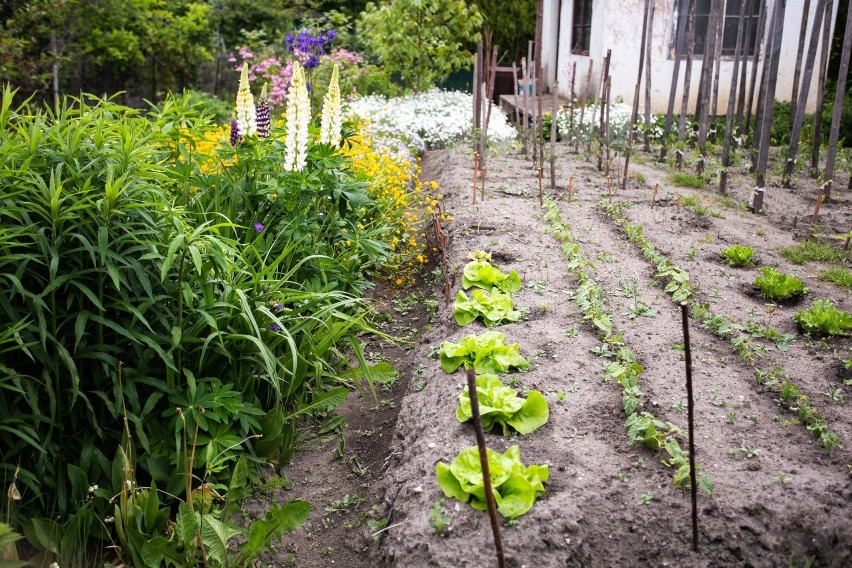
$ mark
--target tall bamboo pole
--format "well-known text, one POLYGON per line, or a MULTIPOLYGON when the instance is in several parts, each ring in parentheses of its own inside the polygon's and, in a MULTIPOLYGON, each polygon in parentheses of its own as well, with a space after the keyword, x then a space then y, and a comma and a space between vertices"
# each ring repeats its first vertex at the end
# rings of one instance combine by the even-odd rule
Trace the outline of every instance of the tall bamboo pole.
POLYGON ((631 116, 631 120, 628 127, 628 133, 627 148, 625 154, 625 163, 621 186, 623 191, 626 188, 629 166, 630 155, 632 150, 634 134, 638 117, 639 99, 640 89, 645 61, 646 40, 648 33, 648 20, 651 0, 645 0, 640 51, 637 75, 637 81, 635 85, 631 116))
MULTIPOLYGON (((742 63, 740 68, 739 89, 739 93, 737 99, 735 123, 738 132, 742 132, 742 122, 747 91, 748 63, 748 56, 746 55, 752 39, 753 31, 756 26, 752 25, 754 8, 754 1, 759 1, 758 10, 762 7, 763 0, 749 0, 747 13, 748 23, 745 27, 745 35, 743 45, 742 63)), ((755 37, 755 42, 759 43, 759 39, 755 37)))
POLYGON ((746 104, 746 116, 743 125, 743 132, 744 136, 748 137, 750 131, 757 74, 758 65, 760 58, 761 51, 764 40, 764 31, 766 14, 765 1, 758 1, 758 22, 755 31, 755 41, 754 50, 752 56, 752 65, 749 88, 746 104))
POLYGON ((727 190, 728 168, 730 164, 730 152, 733 133, 734 108, 737 89, 737 79, 740 62, 742 58, 744 49, 743 38, 743 31, 746 8, 750 9, 753 0, 748 0, 741 3, 738 21, 736 45, 734 55, 733 67, 726 114, 726 121, 722 154, 722 166, 719 176, 719 192, 724 195, 727 194, 727 190))
MULTIPOLYGON (((789 119, 790 128, 792 129, 794 124, 799 92, 799 86, 801 75, 801 69, 807 30, 810 8, 810 0, 804 0, 798 42, 798 46, 794 71, 791 98, 791 111, 789 119)), ((815 17, 819 17, 818 10, 815 13, 815 17)))
POLYGON ((765 177, 768 160, 768 154, 770 143, 769 137, 771 125, 771 119, 774 109, 776 87, 781 47, 781 37, 783 33, 783 24, 786 5, 784 0, 776 0, 773 18, 773 25, 775 36, 772 41, 772 48, 769 60, 769 72, 760 134, 761 142, 758 152, 758 158, 756 172, 757 187, 765 188, 765 177))
POLYGON ((712 81, 714 66, 715 47, 719 30, 718 24, 723 0, 712 0, 708 19, 707 34, 704 45, 704 49, 700 79, 701 88, 697 103, 697 118, 699 127, 698 136, 698 143, 702 159, 698 162, 702 170, 699 174, 703 173, 703 167, 706 151, 706 145, 712 81))
MULTIPOLYGON (((801 77, 800 90, 797 100, 790 137, 787 160, 785 166, 783 177, 784 187, 791 188, 792 178, 796 158, 798 154, 799 139, 803 123, 813 72, 818 44, 820 39, 820 33, 822 26, 822 20, 825 10, 826 0, 817 0, 816 8, 811 26, 809 45, 804 65, 804 72, 801 77)), ((803 18, 807 17, 806 13, 803 18)))
POLYGON ((811 156, 811 168, 810 175, 815 178, 819 175, 819 160, 820 148, 822 140, 822 121, 825 93, 825 86, 827 71, 827 67, 831 43, 828 39, 831 33, 831 28, 834 17, 834 13, 833 8, 834 2, 833 0, 826 3, 825 12, 823 18, 823 30, 822 35, 823 39, 821 48, 820 63, 818 78, 816 107, 814 113, 814 127, 811 156))
MULTIPOLYGON (((710 122, 715 123, 717 117, 718 105, 718 95, 720 79, 720 70, 721 64, 725 25, 727 16, 727 2, 724 0, 721 3, 721 13, 717 22, 715 35, 716 37, 714 55, 714 64, 713 85, 710 115, 710 122)), ((747 0, 742 0, 741 7, 744 2, 747 0)), ((715 133, 715 128, 710 131, 715 133)), ((734 77, 731 81, 735 81, 734 77)))
POLYGON ((674 62, 668 106, 664 124, 663 139, 660 155, 658 160, 661 162, 665 160, 668 149, 668 141, 673 122, 673 114, 677 88, 679 80, 680 64, 686 44, 688 15, 689 9, 680 11, 678 19, 678 23, 677 34, 674 57, 674 62))
POLYGON ((841 55, 841 62, 836 85, 836 92, 826 160, 826 165, 824 178, 826 182, 825 200, 829 200, 833 184, 834 170, 841 117, 850 61, 850 51, 852 51, 852 9, 848 9, 841 55))
POLYGON ((685 67, 684 82, 682 97, 681 110, 679 119, 678 136, 678 140, 682 142, 685 137, 685 133, 688 116, 688 106, 690 95, 690 88, 692 69, 692 59, 694 55, 695 37, 696 0, 690 0, 689 27, 688 36, 687 59, 685 67))
POLYGON ((776 28, 776 20, 775 16, 779 9, 779 0, 775 0, 773 8, 772 17, 768 20, 770 21, 768 36, 766 40, 766 55, 761 75, 760 89, 758 94, 754 134, 752 141, 752 159, 751 172, 754 173, 757 169, 757 165, 759 150, 761 146, 761 137, 763 133, 764 115, 766 103, 767 91, 770 81, 771 56, 776 45, 776 39, 780 39, 778 31, 776 28))
POLYGON ((655 10, 655 1, 650 2, 650 9, 648 19, 648 33, 646 34, 645 57, 645 86, 644 109, 644 122, 645 126, 644 137, 644 150, 650 153, 650 135, 651 113, 651 73, 652 53, 653 31, 653 22, 655 10))
POLYGON ((601 110, 599 129, 599 137, 598 156, 597 167, 598 171, 602 171, 603 161, 605 127, 605 107, 607 96, 609 73, 611 58, 611 49, 608 49, 604 62, 604 67, 601 84, 601 103, 600 112, 601 110))

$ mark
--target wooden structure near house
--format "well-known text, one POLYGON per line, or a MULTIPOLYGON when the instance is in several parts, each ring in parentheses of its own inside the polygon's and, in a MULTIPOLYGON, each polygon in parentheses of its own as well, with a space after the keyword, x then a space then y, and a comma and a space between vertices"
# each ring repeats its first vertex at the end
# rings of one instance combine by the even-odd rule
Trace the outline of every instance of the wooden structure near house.
MULTIPOLYGON (((645 3, 639 0, 543 0, 542 66, 546 85, 559 81, 561 97, 569 96, 567 82, 563 80, 569 62, 576 62, 576 77, 584 77, 592 64, 592 89, 599 84, 603 58, 608 49, 612 49, 612 100, 620 98, 629 104, 634 99, 635 79, 634 72, 639 62, 642 23, 645 3)), ((668 91, 674 65, 674 55, 679 17, 689 4, 689 0, 652 0, 655 12, 648 42, 651 56, 650 75, 660 80, 652 81, 650 98, 652 112, 665 112, 670 95, 668 91)), ((792 101, 796 63, 800 49, 800 31, 806 7, 811 18, 818 2, 805 0, 787 0, 781 48, 781 62, 777 76, 777 100, 792 101)), ((733 70, 733 54, 736 43, 740 0, 725 0, 724 5, 724 31, 719 60, 718 108, 725 109, 733 70)), ((697 99, 701 83, 701 62, 712 0, 697 0, 696 21, 696 46, 692 59, 695 64, 691 66, 689 96, 692 101, 697 99)), ((750 50, 755 41, 764 41, 769 31, 768 18, 764 18, 762 29, 757 31, 759 10, 766 10, 772 1, 760 0, 750 3, 751 9, 744 32, 750 39, 746 49, 750 50)), ((816 102, 817 82, 814 78, 808 99, 808 111, 812 111, 816 102)), ((831 18, 831 36, 834 32, 838 4, 835 0, 831 18)), ((758 62, 758 73, 762 72, 765 55, 763 51, 758 62)), ((575 89, 579 97, 584 85, 579 83, 575 89)), ((678 91, 675 95, 679 101, 683 93, 678 91)), ((584 93, 589 97, 593 96, 592 91, 584 93)), ((748 62, 749 74, 753 65, 748 62)))

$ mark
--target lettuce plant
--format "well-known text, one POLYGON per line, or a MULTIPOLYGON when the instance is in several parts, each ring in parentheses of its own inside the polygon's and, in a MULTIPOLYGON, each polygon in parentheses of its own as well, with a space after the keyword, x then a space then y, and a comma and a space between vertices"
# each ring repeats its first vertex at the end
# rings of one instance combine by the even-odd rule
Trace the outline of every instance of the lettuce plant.
POLYGON ((765 267, 761 269, 762 275, 758 276, 754 281, 754 285, 760 288, 764 297, 773 301, 785 301, 808 292, 802 280, 796 277, 784 274, 771 267, 765 267))
POLYGON ((837 309, 829 299, 817 299, 813 303, 810 309, 799 311, 794 317, 795 322, 799 325, 803 332, 827 335, 841 335, 845 336, 852 335, 852 314, 837 309))
POLYGON ((517 273, 514 269, 508 274, 503 273, 487 261, 479 260, 473 260, 466 265, 463 270, 462 285, 465 290, 475 286, 484 289, 489 290, 495 287, 505 293, 510 294, 519 290, 521 286, 521 282, 517 273))
MULTIPOLYGON (((521 434, 528 434, 545 424, 549 417, 549 407, 543 395, 537 391, 530 391, 526 399, 520 398, 514 388, 505 386, 495 374, 483 374, 476 377, 476 386, 479 403, 479 408, 483 429, 488 432, 497 424, 501 425, 504 435, 508 435, 510 426, 521 434)), ((458 397, 459 403, 455 416, 461 423, 473 418, 469 392, 466 388, 458 397)))
POLYGON ((519 344, 505 345, 505 334, 494 331, 487 331, 479 335, 469 335, 461 339, 459 343, 444 341, 441 346, 439 353, 442 367, 445 372, 452 373, 462 365, 466 368, 473 368, 477 374, 488 373, 492 374, 508 372, 510 367, 525 369, 528 365, 528 361, 519 354, 519 344))
POLYGON ((522 316, 521 312, 513 309, 512 297, 496 288, 492 288, 490 294, 480 289, 473 289, 470 299, 462 290, 458 292, 454 305, 454 320, 461 326, 465 326, 481 316, 486 327, 494 327, 506 321, 511 322, 520 321, 522 316))
MULTIPOLYGON (((521 461, 519 445, 512 445, 502 454, 486 449, 491 482, 498 512, 507 519, 514 519, 529 511, 538 496, 545 491, 543 483, 549 479, 549 469, 547 465, 536 465, 524 466, 521 461)), ((437 464, 436 471, 439 484, 445 495, 463 502, 469 502, 474 509, 486 510, 484 482, 477 446, 465 448, 448 466, 444 461, 437 464)))
POLYGON ((722 250, 720 254, 726 261, 730 265, 736 267, 749 267, 754 265, 752 259, 754 252, 753 248, 740 245, 733 245, 722 250))

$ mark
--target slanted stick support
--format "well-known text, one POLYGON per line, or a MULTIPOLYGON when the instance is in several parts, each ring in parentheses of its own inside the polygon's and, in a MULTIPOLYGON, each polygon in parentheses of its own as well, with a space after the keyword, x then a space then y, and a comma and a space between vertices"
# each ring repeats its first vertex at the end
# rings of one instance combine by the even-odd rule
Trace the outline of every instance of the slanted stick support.
POLYGON ((481 422, 475 380, 475 372, 471 369, 466 369, 466 376, 470 399, 472 416, 478 447, 486 500, 495 546, 499 568, 505 568, 505 562, 502 539, 500 529, 490 476, 484 433, 481 422))
POLYGON ((691 350, 688 323, 688 303, 683 300, 680 304, 684 342, 684 355, 686 371, 687 404, 688 412, 688 434, 692 514, 692 521, 693 551, 698 552, 697 494, 697 480, 695 464, 694 435, 694 415, 691 350))

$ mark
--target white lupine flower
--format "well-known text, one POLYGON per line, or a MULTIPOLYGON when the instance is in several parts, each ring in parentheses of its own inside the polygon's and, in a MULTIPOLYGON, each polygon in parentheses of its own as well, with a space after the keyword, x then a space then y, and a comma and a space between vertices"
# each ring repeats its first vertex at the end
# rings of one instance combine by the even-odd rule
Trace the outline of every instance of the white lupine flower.
POLYGON ((253 136, 257 130, 255 104, 249 87, 248 74, 248 64, 244 63, 241 74, 236 104, 236 119, 239 136, 253 136))
MULTIPOLYGON (((370 96, 357 98, 349 104, 349 110, 362 118, 369 119, 376 128, 383 130, 410 131, 413 135, 407 138, 415 138, 427 148, 441 147, 464 136, 471 129, 472 94, 450 91, 431 90, 423 93, 396 98, 389 100, 379 96, 370 96)), ((493 104, 487 136, 492 140, 513 140, 518 132, 508 123, 505 115, 498 106, 493 104)))
POLYGON ((324 98, 321 121, 320 141, 323 143, 337 145, 341 137, 340 133, 341 129, 341 100, 338 77, 339 73, 338 65, 335 63, 327 92, 324 98))
POLYGON ((292 82, 288 92, 286 111, 286 129, 285 146, 284 169, 290 171, 301 171, 307 163, 308 127, 311 119, 310 102, 303 67, 296 61, 293 68, 292 82))

